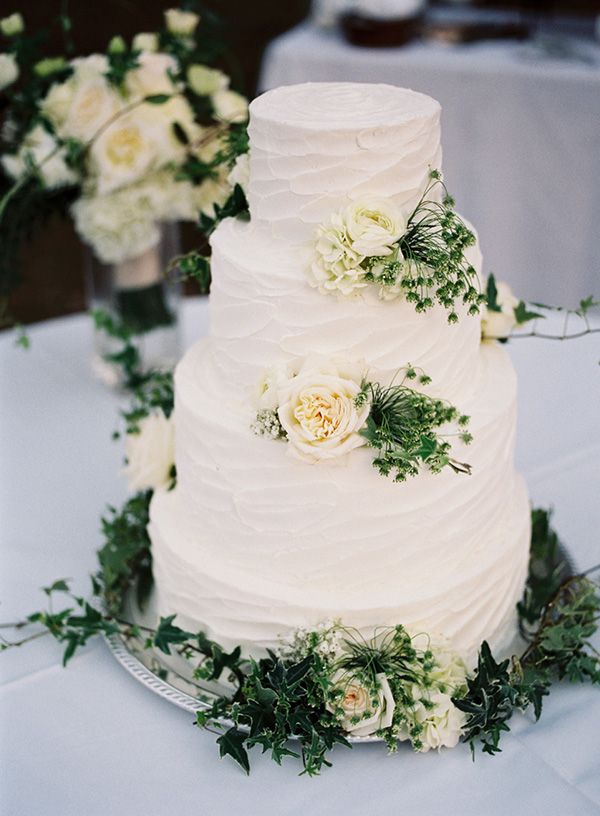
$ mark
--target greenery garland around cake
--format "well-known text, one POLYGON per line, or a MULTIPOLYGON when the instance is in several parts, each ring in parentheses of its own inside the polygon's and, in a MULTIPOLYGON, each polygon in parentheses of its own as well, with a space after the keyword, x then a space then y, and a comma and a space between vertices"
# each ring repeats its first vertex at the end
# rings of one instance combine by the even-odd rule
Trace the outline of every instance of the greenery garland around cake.
MULTIPOLYGON (((136 348, 128 343, 126 332, 120 360, 135 400, 123 414, 129 482, 132 494, 121 509, 111 508, 102 521, 104 544, 98 552, 99 568, 92 578, 92 596, 88 599, 72 593, 67 580, 58 580, 44 589, 49 607, 0 628, 20 631, 14 640, 0 636, 0 649, 15 648, 48 633, 64 646, 64 665, 95 635, 116 635, 189 662, 191 675, 197 683, 221 681, 231 690, 216 699, 211 707, 197 712, 196 725, 216 733, 221 756, 229 755, 248 773, 250 768, 249 751, 257 746, 279 764, 287 757, 300 759, 303 774, 314 775, 331 764, 331 750, 337 745, 352 747, 349 737, 379 736, 393 753, 403 741, 419 753, 466 743, 491 755, 501 750, 500 741, 514 713, 531 711, 536 721, 541 714, 543 699, 556 681, 600 683, 600 655, 592 642, 600 620, 600 586, 592 579, 593 570, 570 576, 548 511, 534 509, 528 579, 517 611, 521 632, 527 644, 520 655, 498 661, 485 641, 481 645, 475 666, 468 666, 443 638, 401 625, 380 627, 368 638, 339 620, 323 621, 313 629, 299 629, 259 661, 245 658, 240 647, 228 651, 201 631, 189 632, 176 625, 176 614, 162 617, 154 628, 143 627, 124 616, 125 599, 133 593, 141 609, 146 604, 152 585, 152 553, 148 532, 149 506, 154 490, 173 488, 176 479, 173 451, 173 375, 141 373, 136 348), (67 600, 57 612, 56 595, 67 600)), ((380 386, 357 385, 356 396, 366 392, 376 403, 380 386)), ((119 327, 107 323, 104 327, 119 334, 119 327)))

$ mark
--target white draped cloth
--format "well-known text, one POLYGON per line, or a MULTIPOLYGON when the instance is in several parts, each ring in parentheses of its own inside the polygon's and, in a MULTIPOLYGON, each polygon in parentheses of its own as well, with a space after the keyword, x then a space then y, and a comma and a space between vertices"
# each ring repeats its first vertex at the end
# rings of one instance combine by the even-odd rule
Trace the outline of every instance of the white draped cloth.
MULTIPOLYGON (((596 816, 600 811, 600 688, 561 684, 545 702, 541 721, 534 725, 530 717, 515 715, 498 757, 477 756, 472 764, 467 746, 418 756, 405 745, 390 757, 381 743, 334 750, 333 765, 318 781, 298 776, 299 764, 289 761, 279 768, 256 750, 252 752, 253 774, 249 779, 228 759, 220 762, 214 736, 194 728, 191 715, 157 697, 120 668, 101 640, 90 644, 63 670, 59 645, 46 638, 0 655, 0 813, 4 816, 229 816, 237 812, 251 815, 424 814, 563 816, 596 816)), ((118 398, 92 378, 90 367, 92 329, 86 316, 77 316, 45 323, 31 330, 32 349, 16 349, 10 333, 0 336, 1 395, 0 414, 0 621, 15 620, 42 606, 46 599, 39 589, 58 578, 72 578, 74 590, 87 595, 100 537, 99 518, 107 503, 120 504, 126 495, 121 476, 122 448, 109 440, 117 422, 118 398)), ((566 343, 520 340, 509 346, 520 377, 518 464, 527 479, 534 504, 556 506, 555 523, 580 568, 600 560, 598 534, 600 528, 598 411, 600 342, 597 335, 566 343)), ((187 343, 207 330, 206 302, 187 303, 184 313, 187 343)))
POLYGON ((590 63, 531 56, 531 46, 512 42, 449 46, 418 43, 397 49, 363 48, 348 45, 339 33, 306 23, 272 41, 265 54, 260 82, 261 90, 308 81, 382 82, 407 87, 432 95, 442 104, 443 171, 450 191, 457 200, 458 209, 478 230, 484 257, 484 269, 511 283, 525 297, 542 302, 576 305, 580 299, 600 290, 599 218, 600 214, 600 47, 587 42, 583 51, 590 63))

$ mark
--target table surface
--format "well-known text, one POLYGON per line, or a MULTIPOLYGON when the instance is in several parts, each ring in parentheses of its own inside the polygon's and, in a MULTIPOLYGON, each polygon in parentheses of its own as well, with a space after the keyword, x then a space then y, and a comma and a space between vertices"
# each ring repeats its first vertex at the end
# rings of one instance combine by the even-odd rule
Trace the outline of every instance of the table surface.
POLYGON ((549 303, 562 303, 572 306, 598 288, 597 222, 600 217, 600 56, 600 44, 583 41, 574 47, 592 60, 588 64, 574 59, 542 57, 528 44, 506 41, 454 46, 417 42, 401 48, 362 48, 349 45, 337 31, 322 30, 307 22, 273 40, 265 52, 260 83, 262 89, 309 81, 382 82, 407 87, 429 94, 441 103, 444 177, 461 213, 473 223, 479 234, 486 270, 507 281, 527 299, 549 303))
MULTIPOLYGON (((392 757, 378 744, 334 751, 334 767, 317 780, 300 777, 293 761, 279 768, 255 752, 253 774, 248 780, 229 760, 219 761, 213 735, 194 729, 190 715, 161 700, 123 671, 100 640, 89 645, 63 670, 59 646, 46 638, 1 655, 0 813, 4 816, 91 816, 111 814, 230 814, 239 809, 248 814, 383 814, 396 813, 504 815, 509 812, 539 816, 600 814, 600 769, 597 732, 600 719, 600 690, 588 687, 560 686, 545 703, 541 722, 534 726, 529 717, 515 716, 502 753, 493 759, 479 754, 472 764, 467 748, 416 756, 405 745, 392 757)), ((45 603, 39 588, 60 577, 72 577, 77 590, 85 594, 99 544, 99 516, 108 502, 119 503, 125 496, 124 480, 118 476, 122 452, 109 438, 116 425, 118 398, 93 379, 90 371, 91 329, 87 316, 81 315, 39 325, 31 330, 31 350, 16 349, 11 334, 0 335, 1 395, 0 414, 1 620, 16 620, 45 603)), ((520 408, 517 459, 536 505, 556 505, 555 523, 580 567, 599 562, 598 531, 600 527, 598 409, 600 402, 598 335, 564 343, 535 340, 514 341, 509 347, 520 377, 520 408)), ((184 336, 188 344, 206 330, 206 302, 193 299, 183 310, 184 336)))

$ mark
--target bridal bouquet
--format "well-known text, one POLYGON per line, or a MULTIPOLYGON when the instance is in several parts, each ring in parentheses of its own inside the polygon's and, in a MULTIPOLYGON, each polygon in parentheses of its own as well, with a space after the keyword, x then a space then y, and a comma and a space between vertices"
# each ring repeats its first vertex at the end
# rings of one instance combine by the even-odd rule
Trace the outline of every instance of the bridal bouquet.
POLYGON ((0 237, 4 252, 3 283, 12 272, 17 247, 27 227, 48 209, 70 213, 78 233, 102 264, 126 264, 131 279, 130 260, 142 257, 160 242, 161 225, 170 221, 195 221, 200 214, 211 218, 216 207, 224 205, 232 190, 228 177, 237 155, 245 150, 246 98, 230 88, 230 79, 224 72, 207 64, 218 58, 218 46, 210 24, 193 11, 172 8, 166 11, 162 30, 137 34, 129 44, 121 36, 113 37, 105 52, 74 58, 68 17, 57 18, 65 34, 65 56, 44 57, 39 50, 40 32, 29 34, 20 13, 1 20, 0 95, 6 98, 4 123, 0 136, 0 237))

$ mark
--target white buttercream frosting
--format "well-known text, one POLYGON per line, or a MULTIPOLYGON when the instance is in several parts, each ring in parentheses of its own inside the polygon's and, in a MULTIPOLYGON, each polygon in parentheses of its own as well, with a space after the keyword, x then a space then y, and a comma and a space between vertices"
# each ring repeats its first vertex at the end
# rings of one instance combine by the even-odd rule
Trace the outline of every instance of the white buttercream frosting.
MULTIPOLYGON (((176 490, 155 492, 150 526, 159 612, 179 615, 180 626, 202 628, 225 646, 239 643, 255 655, 295 628, 337 617, 367 634, 378 625, 404 624, 448 639, 470 660, 484 638, 501 650, 515 633, 515 604, 521 594, 528 561, 529 511, 526 490, 513 465, 516 382, 510 359, 498 344, 480 344, 480 321, 458 306, 459 322, 451 326, 441 306, 420 315, 402 299, 382 303, 374 286, 359 291, 354 298, 322 294, 310 286, 306 274, 315 227, 337 209, 366 194, 392 199, 407 217, 426 187, 430 167, 440 168, 439 105, 428 97, 388 86, 328 83, 282 88, 264 95, 251 104, 250 223, 226 220, 213 235, 210 337, 193 347, 178 366, 175 379, 176 490), (252 393, 267 368, 301 361, 311 354, 364 361, 371 379, 388 384, 407 363, 422 367, 433 380, 427 392, 450 400, 471 418, 472 446, 456 441, 453 456, 472 465, 472 476, 425 472, 398 485, 372 468, 373 451, 362 446, 337 459, 312 464, 287 456, 288 444, 254 435, 252 393)), ((477 246, 471 248, 469 261, 480 271, 481 257, 477 246)))
POLYGON ((430 169, 439 169, 441 165, 440 130, 440 105, 426 95, 384 84, 332 83, 307 83, 272 90, 255 99, 250 106, 250 178, 248 199, 255 224, 268 223, 268 232, 296 243, 309 239, 318 224, 328 219, 331 213, 355 199, 366 195, 390 198, 406 216, 411 214, 426 184, 430 169))

